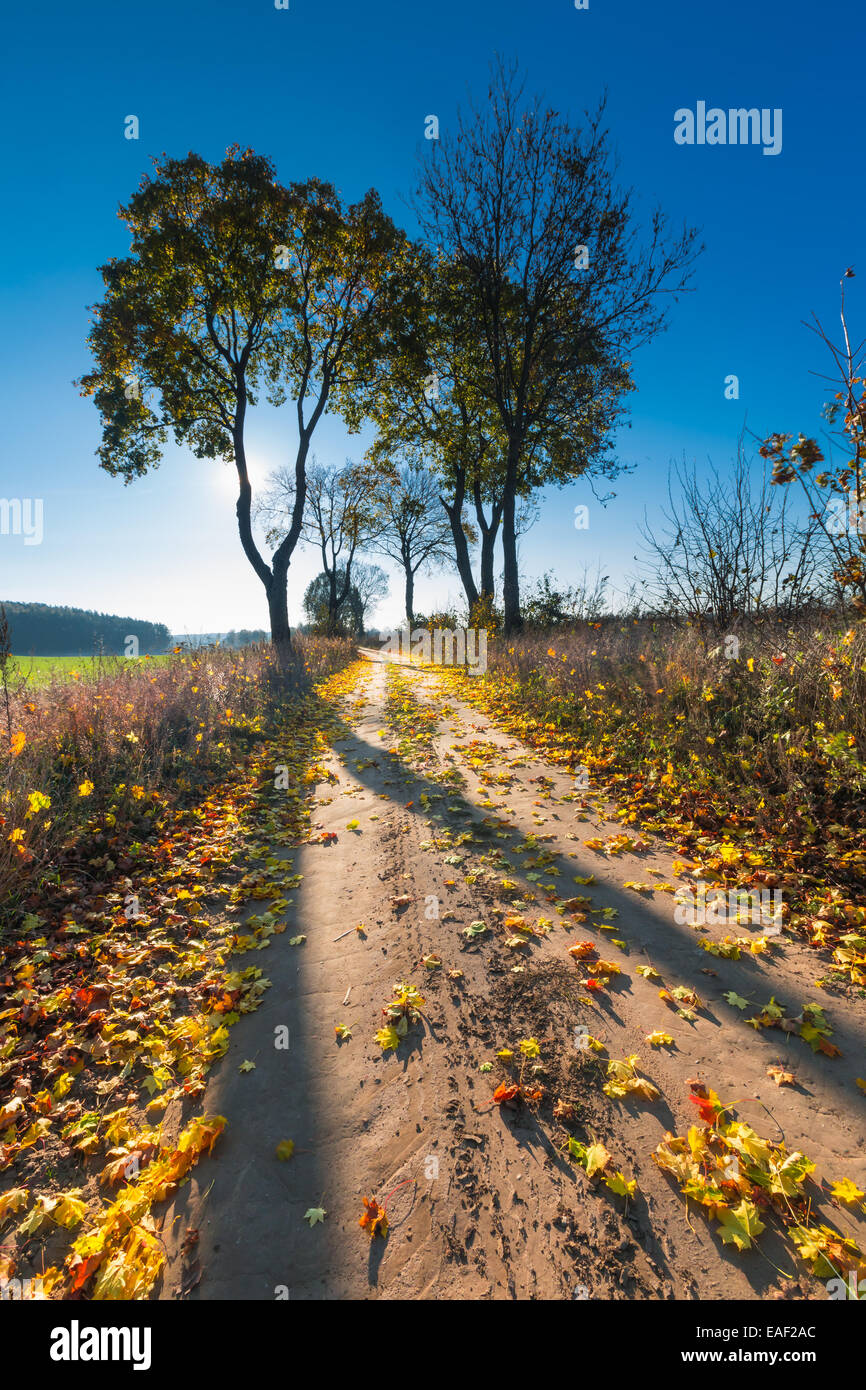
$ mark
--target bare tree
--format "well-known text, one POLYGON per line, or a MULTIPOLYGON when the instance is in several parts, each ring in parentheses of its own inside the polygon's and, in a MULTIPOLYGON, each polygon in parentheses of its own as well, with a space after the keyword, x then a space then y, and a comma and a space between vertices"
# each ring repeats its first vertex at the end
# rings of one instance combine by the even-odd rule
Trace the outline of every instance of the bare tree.
POLYGON ((380 566, 360 561, 356 561, 353 567, 349 601, 353 601, 356 609, 359 632, 362 636, 366 629, 369 612, 376 607, 379 601, 387 597, 389 590, 388 577, 380 566))
POLYGON ((773 483, 785 486, 796 480, 810 508, 841 601, 849 603, 861 616, 866 615, 866 387, 864 383, 864 339, 855 345, 850 334, 845 305, 845 280, 855 275, 850 267, 840 281, 842 342, 834 344, 816 315, 808 326, 831 353, 836 376, 822 378, 836 387, 833 400, 825 407, 824 416, 835 429, 829 436, 830 465, 814 474, 815 465, 827 461, 816 440, 800 434, 797 443, 790 446, 791 434, 773 434, 761 447, 762 456, 773 461, 773 483), (833 448, 840 446, 845 456, 840 464, 832 464, 833 448))
POLYGON ((657 533, 647 522, 640 530, 654 571, 644 585, 650 600, 660 611, 727 627, 739 618, 754 617, 769 611, 793 617, 815 594, 817 562, 813 541, 817 527, 814 520, 795 520, 785 498, 774 492, 765 468, 756 479, 740 442, 732 474, 722 476, 714 466, 703 479, 694 466, 678 465, 668 473, 668 505, 664 512, 665 529, 657 533))
POLYGON ((440 496, 441 480, 417 462, 408 461, 383 476, 378 489, 381 527, 373 548, 402 566, 404 577, 405 614, 410 628, 414 627, 414 587, 417 574, 427 566, 454 564, 451 528, 448 518, 442 508, 440 496))
MULTIPOLYGON (((328 631, 336 631, 339 612, 351 590, 353 579, 352 567, 358 550, 373 540, 381 526, 373 470, 367 464, 355 464, 348 459, 343 467, 321 464, 314 458, 306 470, 304 515, 301 526, 301 537, 319 550, 328 586, 328 631)), ((268 490, 258 511, 259 519, 267 524, 269 542, 275 543, 294 525, 297 514, 296 476, 287 468, 270 476, 268 490)))

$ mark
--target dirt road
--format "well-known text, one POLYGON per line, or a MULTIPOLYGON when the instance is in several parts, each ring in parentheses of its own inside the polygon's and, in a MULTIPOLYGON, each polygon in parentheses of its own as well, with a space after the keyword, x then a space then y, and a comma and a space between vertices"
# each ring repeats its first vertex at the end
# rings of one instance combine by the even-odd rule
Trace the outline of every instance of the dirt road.
MULTIPOLYGON (((315 792, 314 839, 289 856, 301 878, 287 927, 261 959, 271 985, 259 1010, 235 1025, 229 1052, 210 1076, 204 1107, 229 1119, 217 1156, 194 1172, 161 1223, 169 1255, 162 1296, 208 1299, 426 1299, 826 1297, 787 1243, 768 1229, 757 1250, 727 1248, 650 1157, 667 1130, 684 1135, 696 1118, 686 1079, 699 1077, 763 1137, 806 1152, 826 1178, 865 1180, 862 1022, 852 1004, 814 987, 815 959, 792 941, 761 955, 717 959, 700 948, 694 927, 676 924, 670 892, 627 889, 627 882, 671 884, 671 856, 656 848, 611 856, 585 847, 584 840, 622 835, 623 825, 592 806, 575 785, 444 691, 436 676, 370 659, 342 708, 343 728, 315 792), (826 1008, 841 1057, 815 1055, 800 1038, 744 1024, 773 995, 795 1013, 812 1000, 826 1008), (556 1099, 575 1109, 581 1135, 603 1143, 637 1193, 627 1202, 591 1180, 566 1154, 567 1131, 552 1113, 556 1099), (540 1104, 515 1109, 492 1103, 493 1090, 515 1067, 496 1055, 533 1038, 540 1046, 529 1072, 545 1093, 540 1104), (416 985, 427 1002, 395 1052, 374 1041, 396 981, 416 985), (633 1056, 662 1094, 655 1103, 612 1099, 602 1091, 606 1060, 633 1056), (590 999, 567 945, 586 937, 622 972, 590 999), (387 1240, 372 1239, 358 1226, 364 1196, 385 1203, 391 1227, 387 1240), (695 989, 703 1005, 689 1022, 658 996, 660 985, 695 989), (578 918, 551 905, 578 896, 590 899, 578 918), (766 1072, 773 1063, 793 1074, 796 1084, 777 1086, 766 1072), (199 1231, 195 1261, 181 1254, 184 1232, 199 1231), (605 1045, 601 1060, 580 1041, 582 1028, 605 1045), (674 1036, 673 1046, 651 1047, 645 1036, 657 1030, 674 1036), (521 916, 539 931, 522 936, 504 924, 521 916), (731 990, 750 1003, 743 1013, 722 997, 731 990), (280 1163, 274 1149, 293 1140, 294 1156, 280 1163), (327 1214, 313 1225, 304 1215, 319 1207, 327 1214)), ((855 1235, 858 1220, 829 1201, 820 1217, 855 1235)))

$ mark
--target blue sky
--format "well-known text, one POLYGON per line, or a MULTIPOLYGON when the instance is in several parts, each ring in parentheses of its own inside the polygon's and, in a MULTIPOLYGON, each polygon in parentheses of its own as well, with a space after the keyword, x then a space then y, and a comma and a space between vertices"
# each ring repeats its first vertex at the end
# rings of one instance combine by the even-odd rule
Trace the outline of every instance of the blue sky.
MULTIPOLYGON (((673 219, 700 225, 707 249, 696 271, 696 291, 673 307, 669 331, 636 356, 630 427, 619 435, 619 456, 637 467, 603 510, 585 482, 545 498, 537 527, 521 542, 524 575, 553 568, 565 583, 600 565, 618 583, 633 568, 643 510, 656 517, 669 461, 683 457, 727 465, 744 422, 759 436, 775 429, 817 431, 824 389, 809 369, 825 370, 819 345, 800 324, 813 310, 837 328, 839 277, 849 264, 859 272, 848 293, 854 327, 866 332, 861 251, 866 200, 859 159, 863 10, 854 0, 763 0, 699 6, 692 0, 592 0, 584 12, 570 0, 437 0, 412 6, 404 0, 293 0, 284 12, 267 0, 151 0, 145 5, 91 3, 75 8, 50 0, 37 8, 15 7, 4 22, 7 62, 2 96, 6 216, 0 224, 4 417, 0 496, 44 498, 44 541, 37 547, 0 535, 0 598, 70 604, 167 622, 175 633, 267 625, 263 592, 241 552, 235 528, 232 472, 169 447, 160 470, 128 487, 100 471, 94 455, 100 434, 95 407, 71 383, 87 369, 87 306, 100 298, 99 263, 127 251, 128 239, 116 213, 156 154, 195 151, 215 160, 235 141, 271 155, 284 182, 316 174, 334 181, 349 199, 375 185, 394 218, 414 230, 406 204, 429 113, 446 129, 469 91, 482 98, 493 53, 521 59, 530 86, 575 118, 608 87, 610 124, 626 181, 647 213, 658 200, 673 219), (702 101, 711 106, 783 109, 783 148, 775 158, 752 146, 679 146, 674 141, 674 111, 702 101), (590 504, 590 530, 573 529, 573 507, 590 504), (140 140, 124 139, 124 117, 139 116, 140 140), (739 376, 740 400, 724 400, 724 379, 739 376)), ((250 425, 254 481, 293 456, 290 416, 264 410, 250 425)), ((366 442, 326 419, 313 446, 322 459, 360 455, 366 442)), ((303 590, 318 568, 313 553, 296 559, 290 573, 290 612, 297 619, 303 590)), ((443 576, 419 585, 420 609, 459 595, 456 577, 443 576)), ((384 623, 399 612, 399 583, 376 616, 384 623)))

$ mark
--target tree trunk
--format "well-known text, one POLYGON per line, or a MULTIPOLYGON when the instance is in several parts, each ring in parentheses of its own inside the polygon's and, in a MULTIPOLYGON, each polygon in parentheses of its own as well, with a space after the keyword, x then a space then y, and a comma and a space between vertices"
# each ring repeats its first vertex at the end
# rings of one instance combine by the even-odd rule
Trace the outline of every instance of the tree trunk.
POLYGON ((334 635, 337 627, 337 617, 338 611, 336 563, 327 571, 329 584, 327 630, 329 635, 334 635))
POLYGON ((494 555, 496 532, 491 530, 488 534, 482 536, 480 569, 481 589, 481 596, 493 599, 495 586, 494 581, 494 555))
POLYGON ((281 667, 286 668, 290 660, 292 649, 287 610, 287 579, 290 562, 301 532, 306 501, 307 487, 305 466, 312 426, 301 433, 295 468, 296 487, 291 524, 287 535, 274 553, 270 569, 265 568, 269 578, 264 580, 268 597, 271 622, 271 636, 281 667))
POLYGON ((239 398, 233 434, 234 454, 239 483, 239 492, 236 508, 239 533, 243 549, 255 572, 263 583, 268 601, 272 642, 275 648, 280 666, 285 669, 289 663, 292 649, 287 607, 287 583, 288 557, 278 559, 270 567, 259 552, 252 534, 251 517, 251 501, 252 495, 247 468, 244 439, 244 423, 246 396, 243 392, 239 398))
POLYGON ((481 596, 493 601, 495 588, 494 572, 495 544, 502 518, 503 504, 502 500, 491 502, 491 519, 488 524, 485 514, 480 482, 476 479, 473 486, 473 492, 476 515, 482 539, 480 564, 481 596))
POLYGON ((415 625, 414 606, 414 573, 410 565, 406 563, 405 570, 405 613, 410 632, 410 634, 415 625))
POLYGON ((518 632, 522 626, 520 604, 516 528, 516 465, 517 441, 510 441, 503 499, 503 547, 504 567, 503 586, 504 628, 506 633, 518 632))
POLYGON ((251 519, 251 508, 252 492, 248 472, 245 449, 244 431, 246 404, 246 390, 242 387, 238 393, 233 429, 233 451, 239 486, 239 491, 236 509, 239 534, 244 552, 257 575, 267 589, 271 576, 271 569, 260 553, 253 537, 251 519))
POLYGON ((477 603, 479 597, 472 570, 468 544, 462 525, 462 512, 465 495, 465 470, 457 469, 454 496, 451 503, 447 502, 444 497, 440 497, 450 523, 455 549, 458 572, 465 591, 470 614, 477 603))
POLYGON ((289 664, 292 652, 291 634, 288 617, 287 590, 287 578, 288 564, 276 566, 266 589, 269 608, 271 639, 281 668, 285 669, 289 664))

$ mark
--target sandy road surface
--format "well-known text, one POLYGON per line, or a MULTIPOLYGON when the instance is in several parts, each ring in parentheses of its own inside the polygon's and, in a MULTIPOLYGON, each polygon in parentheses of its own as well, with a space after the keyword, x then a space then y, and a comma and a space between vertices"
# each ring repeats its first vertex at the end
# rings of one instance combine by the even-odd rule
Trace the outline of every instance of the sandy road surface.
MULTIPOLYGON (((676 925, 671 895, 635 893, 625 881, 670 881, 671 856, 657 850, 609 858, 584 846, 584 839, 621 833, 623 826, 573 799, 573 782, 444 692, 435 676, 403 669, 421 717, 404 712, 401 736, 388 727, 386 666, 373 659, 343 706, 344 737, 335 742, 313 816, 316 833, 334 832, 336 840, 306 844, 290 855, 302 879, 288 925, 261 959, 272 985, 258 1011, 233 1028, 230 1050, 209 1080, 204 1106, 229 1118, 216 1160, 195 1171, 161 1223, 170 1257, 161 1296, 212 1299, 424 1299, 825 1297, 824 1287, 771 1231, 748 1253, 727 1249, 649 1157, 667 1129, 682 1134, 696 1119, 686 1078, 700 1077, 764 1137, 807 1152, 827 1179, 865 1177, 864 1096, 854 1082, 864 1072, 862 1018, 852 1004, 814 988, 815 960, 798 944, 736 961, 707 956, 693 927, 676 925), (503 1068, 495 1052, 538 1038, 546 1093, 575 1099, 584 1133, 603 1143, 639 1193, 629 1204, 595 1185, 562 1152, 565 1135, 546 1104, 511 1112, 490 1102, 503 1068), (816 1056, 803 1041, 775 1030, 755 1032, 721 996, 732 989, 759 1009, 773 995, 794 1012, 813 999, 826 1007, 842 1057, 816 1056), (588 1027, 614 1059, 639 1054, 641 1070, 662 1092, 656 1104, 610 1100, 575 1045, 575 1027, 588 1027), (416 983, 426 999, 425 1015, 394 1051, 383 1053, 374 1038, 395 981, 416 983), (603 995, 588 1000, 566 946, 577 938, 590 938, 622 971, 603 995), (658 996, 659 980, 640 977, 637 965, 652 965, 667 985, 695 988, 704 1005, 694 1023, 679 1018, 658 996), (616 912, 605 931, 596 915, 578 926, 552 909, 542 883, 616 912), (550 935, 510 950, 500 923, 515 903, 530 919, 551 918, 550 935), (386 1200, 392 1230, 387 1241, 372 1240, 358 1226, 363 1196, 386 1200), (197 1265, 181 1258, 180 1243, 188 1226, 198 1230, 197 1265), (765 1069, 778 1062, 795 1074, 797 1085, 777 1087, 765 1069), (676 1048, 651 1048, 644 1037, 656 1028, 674 1035, 676 1048), (289 1163, 275 1161, 274 1148, 286 1138, 297 1146, 289 1163), (321 1205, 325 1222, 309 1227, 303 1213, 321 1205), (468 939, 463 928, 480 919, 491 929, 468 939), (288 1028, 289 1048, 275 1048, 275 1030, 288 1028), (336 1041, 338 1022, 354 1030, 350 1040, 336 1041), (443 965, 428 971, 421 959, 433 952, 443 965)), ((821 1216, 852 1235, 858 1223, 829 1202, 821 1216)))

